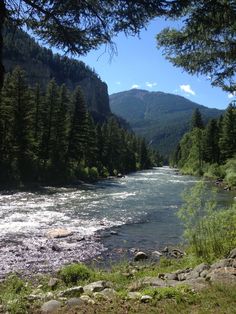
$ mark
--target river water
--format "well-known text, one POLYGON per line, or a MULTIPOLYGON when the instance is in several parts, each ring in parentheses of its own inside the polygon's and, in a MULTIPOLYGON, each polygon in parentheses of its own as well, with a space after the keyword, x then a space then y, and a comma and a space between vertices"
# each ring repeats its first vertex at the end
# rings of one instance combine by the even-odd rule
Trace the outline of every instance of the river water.
POLYGON ((175 244, 181 241, 182 226, 176 215, 177 210, 181 205, 181 193, 187 187, 191 187, 197 180, 196 178, 178 175, 174 170, 166 167, 134 173, 120 179, 112 179, 101 181, 93 185, 84 184, 76 188, 55 188, 49 187, 36 192, 19 192, 12 194, 0 193, 0 277, 11 271, 22 270, 27 273, 50 271, 67 263, 90 260, 101 254, 111 256, 121 251, 132 252, 133 248, 147 250, 159 250, 169 244, 175 244), (65 238, 55 239, 48 238, 47 232, 56 228, 64 228, 72 232, 71 236, 65 238))

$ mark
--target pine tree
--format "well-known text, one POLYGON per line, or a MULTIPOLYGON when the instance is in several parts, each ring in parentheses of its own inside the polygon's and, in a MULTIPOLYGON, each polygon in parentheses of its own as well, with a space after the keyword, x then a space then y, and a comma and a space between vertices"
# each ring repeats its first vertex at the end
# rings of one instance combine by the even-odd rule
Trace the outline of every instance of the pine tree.
POLYGON ((140 153, 140 163, 141 169, 147 169, 151 167, 151 162, 149 156, 147 147, 146 143, 144 139, 141 140, 140 153))
POLYGON ((26 182, 30 181, 34 179, 34 146, 32 130, 32 114, 33 116, 32 107, 32 96, 28 87, 26 83, 25 74, 21 69, 17 67, 13 72, 11 79, 11 85, 12 93, 10 99, 13 107, 14 121, 13 120, 14 127, 13 131, 14 141, 14 152, 16 159, 17 167, 19 171, 21 181, 26 182))
POLYGON ((204 159, 205 161, 211 163, 218 163, 219 161, 219 143, 218 145, 219 139, 219 131, 217 121, 214 119, 213 119, 208 122, 208 123, 205 130, 204 139, 203 137, 204 145, 203 151, 204 159))
POLYGON ((201 113, 199 109, 197 107, 193 113, 191 123, 191 129, 198 128, 203 129, 204 127, 204 125, 202 119, 201 113))
POLYGON ((98 160, 98 147, 96 130, 94 122, 90 114, 88 112, 87 114, 87 132, 85 146, 84 152, 85 158, 85 164, 89 167, 97 166, 98 160))
POLYGON ((228 158, 229 158, 233 157, 236 152, 236 108, 235 104, 230 104, 227 109, 224 115, 222 123, 222 132, 219 144, 220 144, 221 154, 222 161, 224 161, 228 158))
POLYGON ((42 119, 43 123, 42 128, 42 136, 40 146, 40 153, 39 151, 40 158, 43 162, 43 168, 45 171, 45 168, 50 160, 50 158, 52 154, 52 150, 53 146, 55 143, 55 113, 58 107, 58 87, 55 82, 55 80, 51 80, 48 84, 45 97, 43 104, 42 115, 42 119))
POLYGON ((54 121, 54 134, 53 138, 54 138, 52 150, 52 164, 56 167, 65 163, 65 159, 68 143, 68 130, 69 124, 68 126, 69 120, 68 109, 69 99, 68 92, 66 86, 63 84, 59 89, 58 106, 55 110, 54 115, 55 116, 54 121))
POLYGON ((75 91, 73 97, 73 99, 72 103, 74 110, 71 120, 69 138, 68 151, 67 158, 68 160, 72 160, 77 162, 81 162, 84 158, 84 152, 86 140, 87 120, 87 115, 85 102, 83 94, 80 87, 78 86, 75 91))

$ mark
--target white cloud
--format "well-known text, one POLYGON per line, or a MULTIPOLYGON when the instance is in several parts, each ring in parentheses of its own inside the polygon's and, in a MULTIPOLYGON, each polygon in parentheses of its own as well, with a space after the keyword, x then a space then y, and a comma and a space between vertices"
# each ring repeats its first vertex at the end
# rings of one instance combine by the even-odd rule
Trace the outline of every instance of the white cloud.
POLYGON ((140 85, 136 84, 134 84, 130 87, 133 89, 136 89, 140 88, 140 85))
POLYGON ((185 93, 190 94, 194 96, 197 94, 194 92, 189 84, 183 85, 185 84, 181 85, 180 84, 180 89, 185 92, 185 93))
POLYGON ((116 85, 121 85, 121 83, 122 82, 118 81, 117 80, 116 85))
POLYGON ((150 88, 152 88, 158 85, 156 84, 158 83, 154 82, 150 83, 152 82, 146 82, 146 86, 150 88))

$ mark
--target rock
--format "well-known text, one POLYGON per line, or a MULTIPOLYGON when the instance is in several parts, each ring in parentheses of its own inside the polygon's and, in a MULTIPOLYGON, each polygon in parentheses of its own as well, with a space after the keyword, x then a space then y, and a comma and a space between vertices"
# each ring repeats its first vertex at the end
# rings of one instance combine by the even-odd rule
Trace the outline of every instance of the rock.
POLYGON ((167 281, 161 279, 157 277, 147 277, 143 279, 142 282, 143 285, 149 285, 155 287, 166 287, 167 285, 167 281))
POLYGON ((151 296, 147 295, 143 295, 140 300, 142 303, 146 303, 150 302, 153 298, 151 296))
POLYGON ((61 306, 61 302, 55 300, 51 300, 47 302, 42 305, 41 309, 42 313, 55 313, 59 310, 61 306))
POLYGON ((161 251, 164 253, 168 253, 169 252, 169 248, 167 246, 161 251))
POLYGON ((175 273, 167 273, 164 275, 164 279, 171 280, 178 280, 178 275, 175 273))
POLYGON ((170 256, 175 258, 179 258, 183 257, 184 254, 185 253, 178 249, 172 249, 170 253, 170 256))
POLYGON ((114 289, 110 288, 106 288, 100 292, 95 292, 101 296, 105 297, 107 299, 114 299, 116 296, 116 291, 114 289))
MULTIPOLYGON (((230 258, 235 259, 236 257, 236 248, 232 250, 231 251, 229 254, 228 258, 230 258)), ((235 199, 236 201, 236 196, 235 199)))
POLYGON ((70 236, 74 233, 73 232, 63 228, 56 228, 58 229, 53 229, 48 231, 47 234, 46 234, 48 238, 61 238, 70 236))
POLYGON ((56 287, 59 281, 59 279, 57 278, 50 278, 49 283, 48 281, 48 286, 53 289, 54 288, 56 287))
POLYGON ((81 298, 72 298, 68 299, 66 303, 67 305, 67 307, 71 307, 78 306, 82 305, 84 302, 81 298))
MULTIPOLYGON (((188 285, 188 286, 196 291, 199 291, 207 287, 208 286, 208 282, 203 278, 199 278, 201 277, 194 279, 189 279, 184 282, 184 285, 188 285)), ((179 282, 177 285, 181 284, 183 284, 179 282)))
POLYGON ((52 246, 52 250, 56 252, 60 252, 62 250, 55 242, 52 246))
POLYGON ((134 257, 134 261, 139 261, 144 260, 148 258, 147 254, 143 252, 137 252, 134 257))
POLYGON ((141 295, 142 296, 140 292, 129 292, 127 297, 130 299, 141 299, 141 295))
POLYGON ((118 235, 118 232, 113 230, 111 230, 110 233, 112 235, 118 235))
POLYGON ((106 288, 110 288, 111 284, 105 281, 96 281, 98 282, 94 282, 87 285, 83 287, 84 292, 90 294, 95 292, 99 292, 105 289, 106 288))
POLYGON ((81 286, 76 286, 78 287, 73 287, 60 292, 59 292, 58 296, 61 297, 77 297, 81 295, 84 291, 83 287, 81 286))
POLYGON ((226 284, 235 284, 236 282, 236 269, 233 267, 224 267, 220 268, 214 269, 207 275, 206 279, 211 281, 212 282, 218 282, 226 284))
POLYGON ((205 278, 206 278, 209 272, 208 270, 205 270, 200 273, 200 277, 205 278))
POLYGON ((152 254, 153 257, 159 257, 163 255, 161 252, 157 251, 153 251, 152 254))
POLYGON ((203 263, 200 264, 194 268, 194 271, 198 272, 200 274, 202 272, 206 270, 209 270, 210 269, 210 265, 203 263))
POLYGON ((211 265, 211 270, 214 269, 228 267, 232 266, 233 260, 231 259, 223 259, 219 261, 218 261, 215 263, 211 265))
POLYGON ((81 295, 80 299, 85 302, 89 304, 95 304, 94 300, 93 300, 87 295, 81 295))

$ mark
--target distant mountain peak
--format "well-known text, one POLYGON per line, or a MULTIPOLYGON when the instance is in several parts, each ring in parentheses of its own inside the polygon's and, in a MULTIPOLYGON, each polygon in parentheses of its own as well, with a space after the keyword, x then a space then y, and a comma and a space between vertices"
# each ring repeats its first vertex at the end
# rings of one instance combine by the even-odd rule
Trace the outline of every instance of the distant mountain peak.
POLYGON ((216 109, 211 109, 196 103, 182 96, 158 91, 151 91, 140 89, 132 89, 127 91, 117 93, 110 96, 110 103, 111 111, 117 115, 125 119, 131 126, 136 133, 146 138, 149 143, 151 142, 163 155, 168 156, 173 150, 184 133, 188 130, 193 112, 197 107, 201 112, 205 122, 210 118, 214 118, 219 116, 224 112, 216 109))

